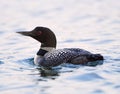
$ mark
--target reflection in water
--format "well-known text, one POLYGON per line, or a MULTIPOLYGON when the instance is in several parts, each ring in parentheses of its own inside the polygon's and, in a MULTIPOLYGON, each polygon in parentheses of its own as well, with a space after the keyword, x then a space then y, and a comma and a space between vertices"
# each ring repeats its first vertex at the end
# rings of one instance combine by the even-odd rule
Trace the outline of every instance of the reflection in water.
POLYGON ((97 60, 99 61, 89 62, 85 65, 87 66, 93 66, 102 65, 104 61, 105 60, 97 60))
POLYGON ((41 67, 37 68, 41 76, 42 77, 55 76, 59 76, 59 75, 58 71, 51 68, 44 68, 41 67))
MULTIPOLYGON (((58 66, 52 68, 50 67, 41 67, 37 66, 37 70, 38 70, 41 76, 42 77, 55 76, 59 76, 59 73, 68 72, 72 72, 74 68, 75 69, 79 68, 79 66, 87 66, 94 67, 98 65, 102 65, 104 61, 105 60, 97 60, 99 61, 90 62, 83 64, 85 65, 77 64, 76 65, 74 64, 65 63, 58 66), (67 70, 61 71, 63 67, 71 69, 69 71, 67 70)), ((19 64, 27 64, 35 66, 34 63, 34 58, 30 58, 26 59, 17 61, 21 63, 19 64)))

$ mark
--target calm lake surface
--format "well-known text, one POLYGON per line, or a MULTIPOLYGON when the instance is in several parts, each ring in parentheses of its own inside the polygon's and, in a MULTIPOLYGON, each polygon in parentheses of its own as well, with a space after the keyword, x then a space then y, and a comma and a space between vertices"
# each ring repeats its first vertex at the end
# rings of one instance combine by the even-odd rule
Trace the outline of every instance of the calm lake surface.
POLYGON ((1 11, 0 18, 0 94, 119 94, 120 90, 120 0, 0 0, 0 13, 1 11), (29 37, 22 36, 16 33, 17 31, 26 30, 31 30, 37 26, 43 26, 48 27, 53 30, 56 35, 58 41, 57 45, 57 49, 64 48, 72 48, 70 47, 78 48, 82 48, 90 51, 96 53, 101 53, 105 58, 104 62, 99 63, 93 62, 88 66, 76 65, 70 65, 64 64, 54 68, 51 70, 47 70, 43 71, 39 68, 33 64, 33 59, 40 46, 40 43, 33 39, 29 37))

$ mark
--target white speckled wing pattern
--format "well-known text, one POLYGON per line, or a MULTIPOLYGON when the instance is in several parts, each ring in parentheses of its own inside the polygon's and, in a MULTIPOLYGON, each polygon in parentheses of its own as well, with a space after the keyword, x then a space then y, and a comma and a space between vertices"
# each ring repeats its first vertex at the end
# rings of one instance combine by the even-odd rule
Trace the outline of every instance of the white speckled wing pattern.
POLYGON ((77 48, 66 48, 62 49, 54 50, 50 52, 49 51, 46 55, 45 53, 44 60, 44 62, 40 64, 43 66, 47 66, 45 67, 52 66, 56 66, 61 64, 64 63, 70 62, 74 59, 80 56, 92 55, 90 54, 93 54, 85 50, 77 48))

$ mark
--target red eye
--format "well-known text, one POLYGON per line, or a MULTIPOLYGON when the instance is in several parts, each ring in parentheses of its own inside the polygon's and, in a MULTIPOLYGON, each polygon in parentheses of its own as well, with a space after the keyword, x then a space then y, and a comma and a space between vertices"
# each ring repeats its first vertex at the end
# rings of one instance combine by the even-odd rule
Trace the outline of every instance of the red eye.
POLYGON ((39 31, 38 30, 37 35, 41 35, 42 33, 43 32, 39 31))

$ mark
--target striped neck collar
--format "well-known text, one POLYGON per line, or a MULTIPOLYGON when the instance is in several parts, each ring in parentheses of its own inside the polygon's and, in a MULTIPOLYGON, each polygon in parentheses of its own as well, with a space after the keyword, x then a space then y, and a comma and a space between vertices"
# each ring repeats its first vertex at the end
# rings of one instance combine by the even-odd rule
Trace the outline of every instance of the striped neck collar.
POLYGON ((41 47, 37 53, 37 55, 43 56, 48 52, 53 51, 51 50, 55 50, 55 48, 51 47, 41 47))

